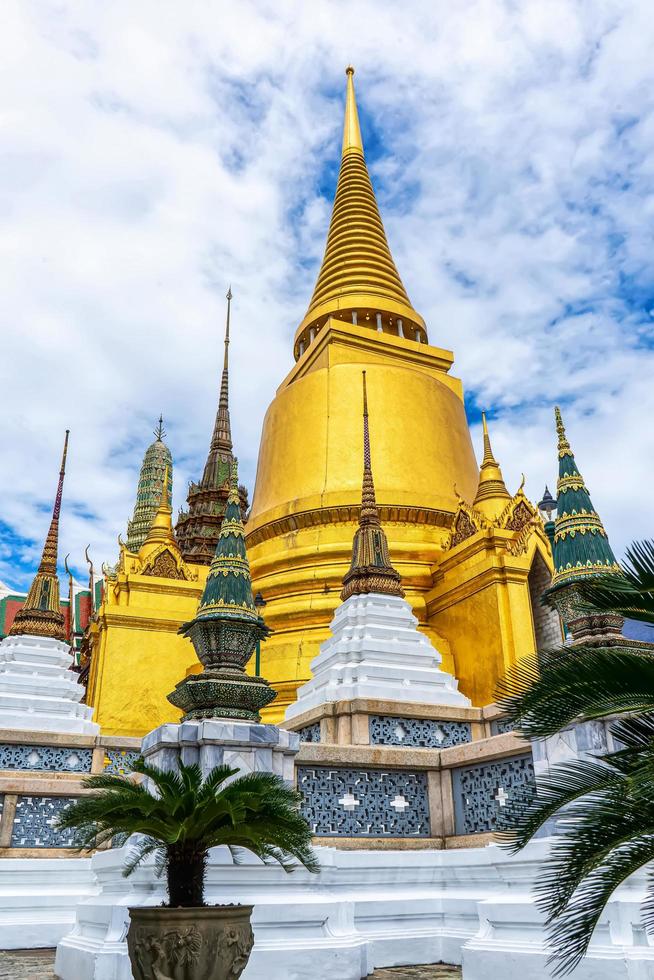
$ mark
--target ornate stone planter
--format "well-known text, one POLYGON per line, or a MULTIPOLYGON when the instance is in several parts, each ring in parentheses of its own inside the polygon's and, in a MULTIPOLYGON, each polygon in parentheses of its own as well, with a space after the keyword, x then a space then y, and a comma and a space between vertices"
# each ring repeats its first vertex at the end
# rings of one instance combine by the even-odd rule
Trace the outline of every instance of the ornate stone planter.
POLYGON ((129 908, 130 926, 127 938, 128 951, 135 980, 235 980, 240 977, 247 963, 253 944, 253 935, 250 923, 252 906, 217 906, 195 908, 141 907, 129 908))

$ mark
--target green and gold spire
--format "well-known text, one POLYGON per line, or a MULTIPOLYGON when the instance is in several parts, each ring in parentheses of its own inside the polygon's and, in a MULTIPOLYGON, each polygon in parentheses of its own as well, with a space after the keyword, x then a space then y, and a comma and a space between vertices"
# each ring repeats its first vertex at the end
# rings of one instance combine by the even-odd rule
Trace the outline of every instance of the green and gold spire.
POLYGON ((127 524, 127 549, 131 552, 138 553, 147 536, 161 501, 165 473, 167 473, 167 497, 172 500, 173 480, 173 470, 171 453, 163 440, 165 433, 162 416, 160 416, 158 426, 154 433, 156 439, 148 448, 145 453, 139 477, 136 500, 132 519, 127 524))
POLYGON ((236 461, 233 461, 229 494, 215 552, 194 622, 207 619, 228 617, 249 620, 267 633, 267 628, 258 613, 254 604, 248 559, 246 550, 244 529, 241 514, 236 461))
POLYGON ((558 439, 559 475, 557 486, 557 510, 553 543, 554 573, 550 592, 566 585, 586 579, 590 576, 620 570, 601 520, 593 507, 588 490, 579 471, 566 434, 559 406, 554 409, 558 439))
POLYGON ((31 585, 24 604, 17 614, 8 635, 30 635, 47 637, 62 641, 66 640, 65 620, 60 608, 60 591, 57 567, 59 521, 61 508, 69 434, 69 430, 66 430, 57 491, 50 526, 46 538, 38 571, 31 585))
POLYGON ((275 699, 276 693, 263 678, 245 674, 245 668, 257 644, 271 632, 257 611, 254 601, 242 519, 236 460, 233 461, 227 502, 215 552, 195 618, 180 628, 180 633, 189 638, 204 669, 201 673, 189 675, 180 682, 168 698, 170 702, 184 711, 184 720, 220 717, 259 721, 259 710, 275 699))
POLYGON ((341 599, 345 600, 355 594, 379 593, 400 596, 404 596, 400 575, 391 564, 387 539, 380 521, 376 500, 371 461, 366 380, 366 372, 362 370, 363 400, 363 464, 362 498, 359 520, 359 526, 354 535, 351 565, 343 580, 341 599))

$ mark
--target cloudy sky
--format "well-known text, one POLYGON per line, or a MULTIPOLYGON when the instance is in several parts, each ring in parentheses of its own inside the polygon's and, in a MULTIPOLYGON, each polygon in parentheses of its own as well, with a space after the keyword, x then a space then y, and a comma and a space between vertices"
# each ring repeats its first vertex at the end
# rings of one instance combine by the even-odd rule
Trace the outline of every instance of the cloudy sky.
POLYGON ((199 477, 215 412, 226 288, 233 290, 232 427, 244 481, 252 488, 262 416, 291 362, 292 335, 306 308, 322 252, 338 166, 346 63, 353 62, 367 155, 393 253, 412 301, 427 321, 432 342, 454 350, 477 446, 480 408, 491 410, 494 448, 512 488, 524 470, 532 499, 556 479, 552 405, 561 402, 578 461, 619 554, 631 538, 652 534, 651 500, 654 451, 654 32, 649 0, 459 0, 259 2, 113 0, 111 4, 5 0, 0 38, 0 581, 26 586, 48 523, 64 429, 72 428, 61 545, 84 577, 83 548, 89 542, 96 561, 115 559, 116 539, 131 513, 140 460, 162 411, 175 461, 175 507, 181 504, 188 479, 199 477))

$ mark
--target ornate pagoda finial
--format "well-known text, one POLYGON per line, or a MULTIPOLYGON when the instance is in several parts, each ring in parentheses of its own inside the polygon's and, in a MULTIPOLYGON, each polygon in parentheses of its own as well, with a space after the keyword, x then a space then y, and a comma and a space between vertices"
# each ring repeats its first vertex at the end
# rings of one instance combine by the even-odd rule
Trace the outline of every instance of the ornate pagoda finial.
POLYGON ((424 321, 412 305, 391 254, 365 160, 353 79, 354 67, 346 68, 346 93, 341 164, 324 256, 307 312, 295 335, 294 348, 296 359, 307 349, 330 316, 336 316, 381 332, 387 331, 410 340, 426 342, 427 333, 424 321))
POLYGON ((96 610, 95 593, 95 570, 91 559, 89 553, 90 544, 85 547, 85 557, 89 570, 89 583, 88 585, 90 596, 91 614, 94 614, 96 610))
POLYGON ((354 67, 350 65, 346 68, 347 81, 346 86, 346 102, 342 151, 343 156, 349 153, 359 153, 362 157, 364 153, 355 94, 353 78, 355 71, 354 67))
POLYGON ((362 500, 359 518, 359 527, 354 536, 351 565, 343 580, 342 601, 356 594, 380 593, 401 596, 405 595, 401 586, 401 577, 391 564, 387 539, 381 525, 376 501, 371 461, 366 376, 366 372, 362 370, 363 406, 363 465, 362 500))
POLYGON ((558 439, 558 450, 559 458, 565 455, 572 456, 571 448, 566 435, 561 413, 560 408, 555 405, 555 420, 558 439))
POLYGON ((63 615, 60 608, 59 582, 57 572, 58 533, 69 436, 69 430, 66 430, 58 483, 51 522, 46 538, 38 571, 28 593, 24 604, 17 614, 8 635, 32 635, 48 637, 63 641, 66 639, 63 615))
POLYGON ((169 492, 169 472, 168 467, 166 463, 159 505, 147 535, 139 551, 139 557, 147 557, 154 549, 164 545, 172 546, 176 551, 177 547, 172 522, 172 509, 169 492))
POLYGON ((164 415, 160 414, 157 429, 153 431, 157 441, 162 441, 165 434, 166 434, 165 430, 163 426, 163 416, 164 415))
POLYGON ((229 409, 229 368, 228 351, 230 340, 230 320, 232 293, 230 286, 226 295, 227 303, 226 321, 224 341, 224 357, 218 409, 211 442, 209 458, 205 467, 203 482, 207 479, 211 479, 213 472, 212 454, 231 455, 233 446, 232 442, 229 409))
POLYGON ((493 454, 487 424, 486 413, 482 411, 483 445, 483 457, 480 469, 479 483, 473 506, 491 520, 499 516, 504 509, 511 496, 506 487, 500 467, 493 454))
POLYGON ((276 693, 263 678, 246 675, 244 668, 253 654, 256 644, 268 635, 269 630, 259 613, 254 602, 238 486, 238 467, 235 459, 231 465, 229 494, 215 552, 195 618, 181 626, 179 633, 190 638, 203 669, 201 673, 187 676, 167 698, 170 702, 184 711, 185 720, 217 717, 236 718, 259 721, 259 711, 273 700, 276 693))

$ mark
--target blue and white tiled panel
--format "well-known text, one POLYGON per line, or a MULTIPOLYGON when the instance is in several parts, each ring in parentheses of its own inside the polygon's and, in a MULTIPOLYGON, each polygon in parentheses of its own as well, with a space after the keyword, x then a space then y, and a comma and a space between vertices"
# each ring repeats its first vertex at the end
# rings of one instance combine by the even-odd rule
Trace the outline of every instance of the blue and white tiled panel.
POLYGON ((507 718, 499 718, 491 721, 491 734, 494 736, 502 734, 510 733, 514 731, 514 723, 507 718))
POLYGON ((320 743, 321 739, 321 728, 319 721, 297 730, 297 734, 299 734, 300 742, 309 743, 320 743))
POLYGON ((408 771, 346 768, 323 766, 306 766, 297 769, 297 785, 304 798, 302 811, 316 837, 424 837, 430 835, 429 811, 426 774, 408 771))
POLYGON ((370 715, 369 720, 370 745, 382 745, 411 747, 442 748, 469 742, 471 741, 471 727, 469 723, 458 721, 443 721, 376 715, 370 715))
POLYGON ((0 769, 9 770, 90 773, 92 764, 92 749, 37 745, 13 744, 2 743, 0 747, 0 769))
POLYGON ((24 848, 67 848, 75 846, 75 830, 58 830, 55 826, 56 819, 64 808, 73 802, 73 798, 61 797, 18 796, 12 831, 11 847, 24 848))
POLYGON ((502 829, 503 817, 509 805, 526 802, 535 792, 534 764, 531 753, 498 760, 452 769, 455 821, 455 834, 460 835, 480 833, 502 829))

